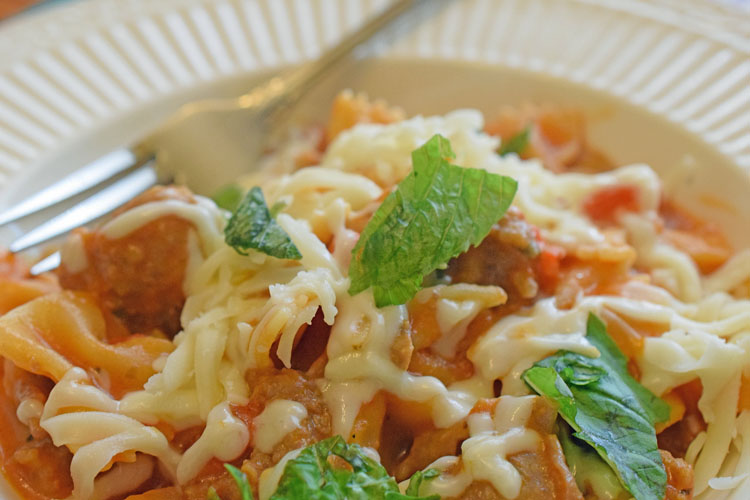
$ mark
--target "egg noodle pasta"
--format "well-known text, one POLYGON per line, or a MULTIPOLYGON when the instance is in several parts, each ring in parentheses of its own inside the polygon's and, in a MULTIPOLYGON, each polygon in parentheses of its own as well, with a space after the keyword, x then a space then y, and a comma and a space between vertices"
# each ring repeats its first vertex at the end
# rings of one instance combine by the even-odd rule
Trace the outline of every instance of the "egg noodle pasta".
POLYGON ((265 168, 239 180, 236 188, 249 193, 238 207, 224 207, 180 187, 158 187, 132 201, 96 230, 78 229, 63 246, 61 267, 55 274, 32 278, 18 256, 0 254, 0 354, 3 358, 0 445, 5 475, 24 499, 240 499, 243 486, 260 499, 314 497, 305 485, 316 484, 332 498, 590 499, 731 500, 750 498, 750 301, 744 291, 750 279, 748 251, 734 252, 717 229, 667 199, 655 170, 642 164, 613 168, 585 142, 576 110, 526 107, 512 127, 504 120, 487 123, 477 110, 458 110, 442 116, 404 118, 402 111, 344 92, 336 100, 327 130, 312 128, 264 160, 265 168), (480 196, 515 194, 490 217, 487 204, 471 208, 469 228, 460 225, 472 200, 460 199, 476 187, 480 196), (615 434, 632 424, 631 456, 620 455, 616 443, 596 442, 600 432, 615 434), (486 229, 473 245, 461 240, 449 260, 434 262, 462 231, 475 235, 486 221, 486 229), (354 265, 367 266, 373 257, 378 262, 365 272, 378 282, 355 293, 354 265), (409 274, 413 265, 421 265, 417 281, 409 274), (233 230, 243 246, 227 243, 233 230), (462 185, 441 185, 459 175, 462 185))

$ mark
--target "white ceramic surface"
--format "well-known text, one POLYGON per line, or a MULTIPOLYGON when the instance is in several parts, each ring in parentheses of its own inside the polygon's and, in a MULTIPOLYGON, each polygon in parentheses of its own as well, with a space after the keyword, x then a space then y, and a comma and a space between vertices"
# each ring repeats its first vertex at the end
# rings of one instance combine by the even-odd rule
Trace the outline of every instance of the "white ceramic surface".
MULTIPOLYGON (((436 113, 459 107, 477 107, 490 114, 502 105, 524 101, 569 103, 583 107, 589 116, 592 141, 619 162, 648 162, 664 176, 666 188, 691 206, 720 222, 737 246, 750 246, 750 232, 745 231, 750 205, 750 17, 700 0, 459 0, 389 48, 375 47, 377 57, 356 61, 330 77, 298 111, 299 120, 323 121, 332 95, 347 86, 402 105, 410 113, 436 113)), ((104 152, 138 138, 184 102, 200 97, 236 95, 245 91, 255 80, 310 59, 388 0, 81 0, 0 24, 0 206, 12 203, 104 152)), ((24 228, 16 226, 0 230, 0 245, 24 228)))

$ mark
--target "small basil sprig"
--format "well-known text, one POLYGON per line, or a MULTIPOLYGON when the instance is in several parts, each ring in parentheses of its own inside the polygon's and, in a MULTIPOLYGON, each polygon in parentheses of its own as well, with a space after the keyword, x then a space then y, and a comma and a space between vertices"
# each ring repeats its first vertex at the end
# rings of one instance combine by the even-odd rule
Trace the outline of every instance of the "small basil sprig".
POLYGON ((503 156, 512 153, 519 154, 529 145, 531 130, 531 126, 529 125, 508 140, 502 142, 501 146, 498 151, 499 156, 503 156))
POLYGON ((215 192, 211 197, 214 202, 221 208, 233 212, 236 210, 243 198, 244 190, 236 184, 228 184, 215 192))
MULTIPOLYGON (((225 469, 228 471, 233 478, 240 492, 241 500, 254 500, 251 488, 246 474, 236 467, 230 464, 224 464, 225 469)), ((207 500, 221 500, 221 499, 212 485, 208 490, 207 496, 207 500)))
MULTIPOLYGON (((224 231, 226 243, 231 246, 240 254, 247 255, 248 250, 256 250, 276 258, 299 260, 302 255, 281 226, 277 223, 267 205, 261 189, 256 186, 247 193, 229 220, 224 231)), ((277 211, 275 207, 283 208, 283 205, 276 204, 274 208, 274 216, 277 211)))
POLYGON ((427 469, 427 470, 415 472, 410 479, 408 486, 404 494, 406 495, 389 497, 389 500, 406 500, 414 498, 423 498, 424 500, 433 499, 433 498, 438 499, 439 495, 434 495, 427 497, 418 497, 420 489, 423 483, 427 482, 439 476, 440 472, 435 469, 427 469))

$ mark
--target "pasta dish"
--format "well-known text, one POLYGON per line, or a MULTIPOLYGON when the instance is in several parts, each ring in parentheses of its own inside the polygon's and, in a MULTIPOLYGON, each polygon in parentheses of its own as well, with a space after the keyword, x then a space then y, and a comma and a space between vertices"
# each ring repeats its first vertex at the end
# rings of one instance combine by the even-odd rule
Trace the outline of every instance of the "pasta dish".
POLYGON ((617 167, 587 143, 583 114, 575 109, 529 105, 505 110, 486 121, 477 110, 458 110, 442 116, 406 118, 400 109, 346 91, 335 99, 327 125, 299 129, 288 143, 268 154, 262 167, 208 199, 177 186, 159 186, 140 195, 95 229, 77 229, 61 247, 62 262, 58 271, 33 278, 20 257, 0 252, 1 457, 4 474, 23 499, 314 499, 737 500, 750 497, 750 252, 733 250, 719 229, 665 195, 659 176, 646 164, 617 167))

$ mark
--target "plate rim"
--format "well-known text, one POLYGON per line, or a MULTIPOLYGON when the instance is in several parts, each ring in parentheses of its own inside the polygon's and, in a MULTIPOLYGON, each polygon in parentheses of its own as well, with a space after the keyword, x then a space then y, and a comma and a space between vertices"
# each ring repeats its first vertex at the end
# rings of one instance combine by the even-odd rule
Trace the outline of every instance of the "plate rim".
MULTIPOLYGON (((67 88, 52 89, 71 102, 52 105, 41 93, 42 87, 29 90, 21 86, 31 78, 48 78, 41 85, 58 85, 41 69, 43 59, 69 66, 74 56, 102 70, 104 81, 112 81, 115 74, 91 53, 91 47, 85 45, 87 37, 102 36, 112 45, 114 37, 106 30, 124 26, 129 29, 144 21, 157 21, 155 30, 164 32, 159 36, 175 36, 163 17, 176 13, 187 21, 188 35, 196 39, 204 35, 195 25, 196 16, 207 15, 216 21, 219 9, 230 5, 238 15, 250 7, 274 21, 268 0, 117 0, 79 0, 19 16, 0 25, 0 194, 8 185, 8 180, 19 176, 63 149, 77 138, 128 113, 121 103, 112 103, 118 96, 109 96, 101 83, 89 82, 73 69, 73 76, 89 86, 98 97, 99 115, 91 112, 92 103, 84 103, 67 88), (34 115, 34 110, 24 108, 22 103, 3 101, 3 91, 9 88, 25 93, 24 98, 59 122, 56 129, 34 115), (2 119, 3 106, 29 122, 37 136, 29 138, 13 124, 11 118, 2 119), (60 111, 62 105, 89 112, 89 122, 77 123, 60 111), (82 19, 93 19, 84 30, 80 29, 82 19), (71 47, 78 52, 65 53, 71 47), (9 46, 15 54, 9 55, 9 46)), ((657 24, 661 33, 657 41, 663 44, 670 36, 685 34, 710 41, 714 57, 724 54, 730 59, 750 53, 750 12, 705 0, 524 0, 522 7, 542 5, 557 9, 631 17, 657 24)), ((319 32, 314 45, 306 50, 298 47, 287 50, 279 40, 285 34, 273 25, 266 35, 265 48, 276 53, 268 59, 259 58, 251 67, 234 64, 227 73, 215 67, 205 75, 200 74, 201 67, 175 49, 189 78, 186 82, 170 82, 159 89, 150 88, 140 96, 129 95, 131 106, 139 107, 166 94, 179 93, 224 76, 251 75, 272 71, 311 59, 328 41, 319 32)), ((443 25, 437 20, 406 41, 379 53, 378 57, 398 59, 418 58, 468 61, 548 73, 586 85, 593 90, 609 92, 648 109, 651 103, 632 101, 633 88, 618 93, 595 81, 577 80, 570 67, 556 73, 553 66, 534 68, 536 62, 497 58, 493 55, 447 50, 448 46, 425 47, 427 39, 440 41, 434 32, 443 25)), ((742 138, 730 132, 734 147, 739 141, 740 153, 727 150, 721 137, 712 130, 703 130, 700 119, 680 123, 680 116, 669 116, 667 110, 650 108, 653 113, 667 117, 690 132, 706 140, 719 153, 750 173, 750 140, 743 149, 742 138)), ((383 7, 389 0, 340 0, 328 3, 339 6, 339 32, 354 25, 368 12, 383 7)), ((448 6, 466 10, 508 4, 514 13, 522 9, 518 0, 469 0, 448 6)), ((274 0, 281 10, 300 9, 300 0, 274 0)), ((205 64, 217 66, 208 48, 198 40, 205 64)), ((750 79, 750 58, 745 62, 733 62, 735 69, 744 70, 750 79)), ((322 5, 320 0, 311 7, 320 23, 322 5)), ((750 134, 750 123, 740 125, 740 133, 750 134)), ((740 102, 750 115, 750 99, 740 102)), ((141 82, 147 79, 140 73, 141 82)))

